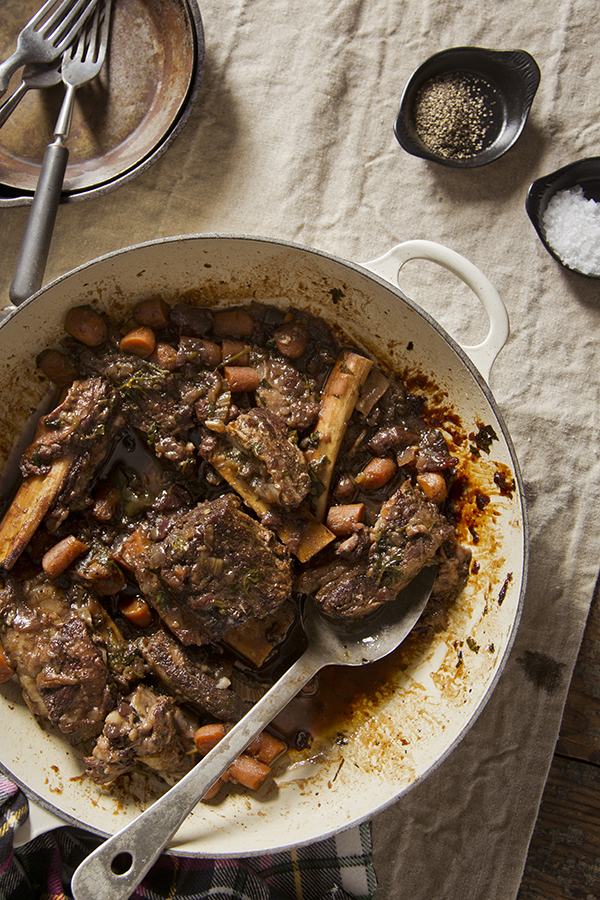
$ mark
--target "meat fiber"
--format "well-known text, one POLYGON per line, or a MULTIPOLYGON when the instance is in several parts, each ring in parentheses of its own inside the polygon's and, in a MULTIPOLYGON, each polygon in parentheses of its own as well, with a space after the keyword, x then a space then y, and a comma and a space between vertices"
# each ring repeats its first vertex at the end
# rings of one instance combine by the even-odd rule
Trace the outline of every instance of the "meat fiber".
POLYGON ((219 468, 219 459, 236 468, 238 476, 245 481, 256 496, 271 505, 281 506, 285 509, 298 507, 312 486, 307 463, 304 456, 297 446, 290 441, 287 427, 281 417, 266 409, 252 409, 232 421, 221 435, 212 434, 200 444, 200 451, 207 460, 219 468))
POLYGON ((240 719, 249 711, 251 704, 237 696, 231 688, 231 664, 215 664, 203 647, 185 647, 162 629, 150 636, 142 638, 139 643, 140 650, 152 671, 171 692, 201 711, 222 721, 232 722, 240 719))
POLYGON ((199 422, 196 411, 201 411, 201 422, 206 416, 208 407, 218 394, 223 381, 219 374, 205 369, 200 365, 184 364, 178 369, 172 372, 148 360, 125 353, 113 347, 105 347, 101 352, 95 353, 87 349, 78 351, 79 366, 86 371, 100 374, 109 381, 120 398, 127 423, 138 431, 157 456, 178 465, 184 465, 195 457, 195 446, 191 437, 199 422))
POLYGON ((87 766, 86 774, 98 784, 108 785, 121 775, 132 771, 140 765, 167 779, 182 777, 196 762, 193 735, 198 723, 191 714, 181 708, 173 698, 158 694, 146 685, 139 685, 132 694, 121 700, 117 707, 107 715, 102 733, 95 745, 91 756, 83 759, 87 766))
POLYGON ((316 388, 313 379, 300 373, 291 363, 279 356, 253 352, 251 356, 251 365, 258 370, 260 383, 255 393, 257 403, 260 407, 267 408, 284 420, 289 427, 301 430, 309 428, 316 422, 319 412, 319 404, 316 398, 316 388))
POLYGON ((91 502, 87 488, 97 470, 104 460, 116 436, 124 426, 121 400, 106 380, 98 377, 92 377, 72 384, 64 400, 54 411, 43 417, 39 424, 34 440, 24 453, 21 462, 21 471, 24 476, 47 474, 55 460, 68 460, 68 469, 58 495, 53 501, 47 520, 48 530, 54 530, 73 511, 79 511, 88 507, 91 502))

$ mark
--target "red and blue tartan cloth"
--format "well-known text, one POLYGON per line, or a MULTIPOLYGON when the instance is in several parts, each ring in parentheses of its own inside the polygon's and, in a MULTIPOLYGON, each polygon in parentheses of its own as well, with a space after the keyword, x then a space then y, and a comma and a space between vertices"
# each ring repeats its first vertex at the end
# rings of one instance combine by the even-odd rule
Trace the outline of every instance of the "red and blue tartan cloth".
MULTIPOLYGON (((376 887, 376 879, 372 861, 370 824, 364 823, 341 834, 296 850, 266 856, 241 859, 212 859, 162 855, 132 896, 132 900, 372 900, 376 887)), ((0 900, 71 900, 70 883, 73 872, 81 862, 100 842, 99 838, 73 827, 64 827, 42 834, 18 848, 13 847, 14 833, 28 818, 28 801, 22 791, 6 777, 0 776, 0 900)))

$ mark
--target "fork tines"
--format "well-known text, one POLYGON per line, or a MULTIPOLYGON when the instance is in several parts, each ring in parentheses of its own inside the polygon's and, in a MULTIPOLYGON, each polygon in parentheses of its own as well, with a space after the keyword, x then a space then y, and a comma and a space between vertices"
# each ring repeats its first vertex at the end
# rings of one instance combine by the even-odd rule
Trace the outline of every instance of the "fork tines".
POLYGON ((47 0, 28 24, 32 25, 45 39, 50 40, 58 48, 66 49, 75 38, 96 4, 97 0, 47 0))

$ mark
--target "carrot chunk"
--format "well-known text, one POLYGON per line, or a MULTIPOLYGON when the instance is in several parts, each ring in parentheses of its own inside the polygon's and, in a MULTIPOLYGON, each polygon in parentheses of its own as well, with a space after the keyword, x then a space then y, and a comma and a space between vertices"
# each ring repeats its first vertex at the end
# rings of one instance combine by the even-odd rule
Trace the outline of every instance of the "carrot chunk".
POLYGON ((232 366, 248 366, 249 361, 248 346, 242 341, 224 338, 222 342, 222 359, 224 364, 232 366))
POLYGON ((257 790, 263 785, 271 770, 268 766, 249 756, 242 754, 229 766, 224 776, 224 780, 231 780, 243 786, 252 790, 257 790))
POLYGON ((51 382, 60 387, 68 387, 78 376, 78 371, 75 363, 72 359, 56 349, 46 349, 40 353, 36 359, 36 364, 51 382))
POLYGON ((443 503, 447 496, 447 486, 443 475, 438 472, 427 472, 418 475, 416 480, 418 485, 421 489, 427 498, 437 504, 443 503))
POLYGON ((161 342, 157 342, 155 347, 148 360, 169 371, 174 371, 177 366, 177 352, 174 347, 169 344, 161 342))
POLYGON ((229 384, 230 389, 232 393, 250 392, 256 390, 260 381, 257 370, 251 367, 245 366, 225 366, 223 372, 229 384))
POLYGON ((106 323, 102 317, 89 306, 73 307, 67 314, 65 320, 65 330, 75 338, 88 346, 98 346, 106 340, 108 333, 108 329, 106 323))
POLYGON ((353 534, 354 527, 363 521, 365 509, 364 503, 348 504, 330 507, 327 514, 326 525, 337 537, 347 537, 353 534))
POLYGON ((207 791, 202 798, 204 801, 212 799, 215 797, 225 782, 224 782, 223 778, 219 778, 207 791))
POLYGON ((120 341, 120 349, 124 352, 128 352, 141 357, 149 357, 153 352, 156 345, 156 339, 153 330, 146 326, 140 326, 129 331, 120 341))
POLYGON ((124 600, 119 603, 119 610, 126 619, 132 624, 138 627, 145 628, 149 626, 153 620, 152 612, 147 602, 140 597, 129 600, 124 600))
POLYGON ((267 732, 261 732, 249 745, 246 750, 246 754, 252 757, 262 763, 270 766, 273 761, 287 749, 286 744, 267 732))
POLYGON ((50 548, 44 555, 42 561, 42 567, 44 571, 49 577, 54 578, 61 574, 68 566, 84 552, 88 549, 86 545, 73 535, 69 535, 50 548))
POLYGON ((150 298, 139 302, 134 308, 133 313, 133 318, 138 325, 145 326, 152 328, 164 328, 168 326, 170 309, 169 305, 162 298, 150 298))
MULTIPOLYGON (((263 732, 250 743, 247 749, 227 770, 222 777, 223 782, 232 780, 254 790, 260 788, 270 773, 270 763, 286 749, 285 744, 267 732, 263 732)), ((194 742, 197 750, 203 757, 212 750, 226 734, 226 727, 221 723, 212 723, 199 727, 194 734, 194 742)))
POLYGON ((210 752, 225 735, 225 726, 221 723, 213 723, 199 727, 194 734, 194 741, 197 751, 203 756, 210 752))
POLYGON ((391 480, 396 473, 397 469, 397 465, 395 461, 389 457, 373 457, 355 478, 355 483, 360 486, 363 490, 373 490, 381 488, 391 480))
POLYGON ((235 338, 250 337, 254 329, 254 321, 251 315, 247 312, 243 310, 224 310, 214 314, 214 333, 223 336, 230 336, 235 338))

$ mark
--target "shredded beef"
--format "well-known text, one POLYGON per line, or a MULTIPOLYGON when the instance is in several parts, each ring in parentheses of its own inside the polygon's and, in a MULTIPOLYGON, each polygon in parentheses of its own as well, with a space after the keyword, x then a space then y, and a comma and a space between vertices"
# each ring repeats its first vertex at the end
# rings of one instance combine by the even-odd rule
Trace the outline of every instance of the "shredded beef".
POLYGON ((102 733, 96 742, 91 756, 83 759, 88 768, 86 774, 98 784, 108 785, 118 777, 131 771, 141 765, 164 777, 175 778, 183 776, 195 763, 193 735, 197 722, 170 697, 157 694, 145 685, 140 685, 107 716, 102 733))
POLYGON ((255 393, 257 405, 269 410, 279 416, 291 428, 302 430, 307 429, 314 425, 318 417, 319 409, 316 387, 313 379, 309 376, 301 373, 289 362, 281 357, 264 353, 252 352, 251 363, 258 372, 260 383, 255 393))

